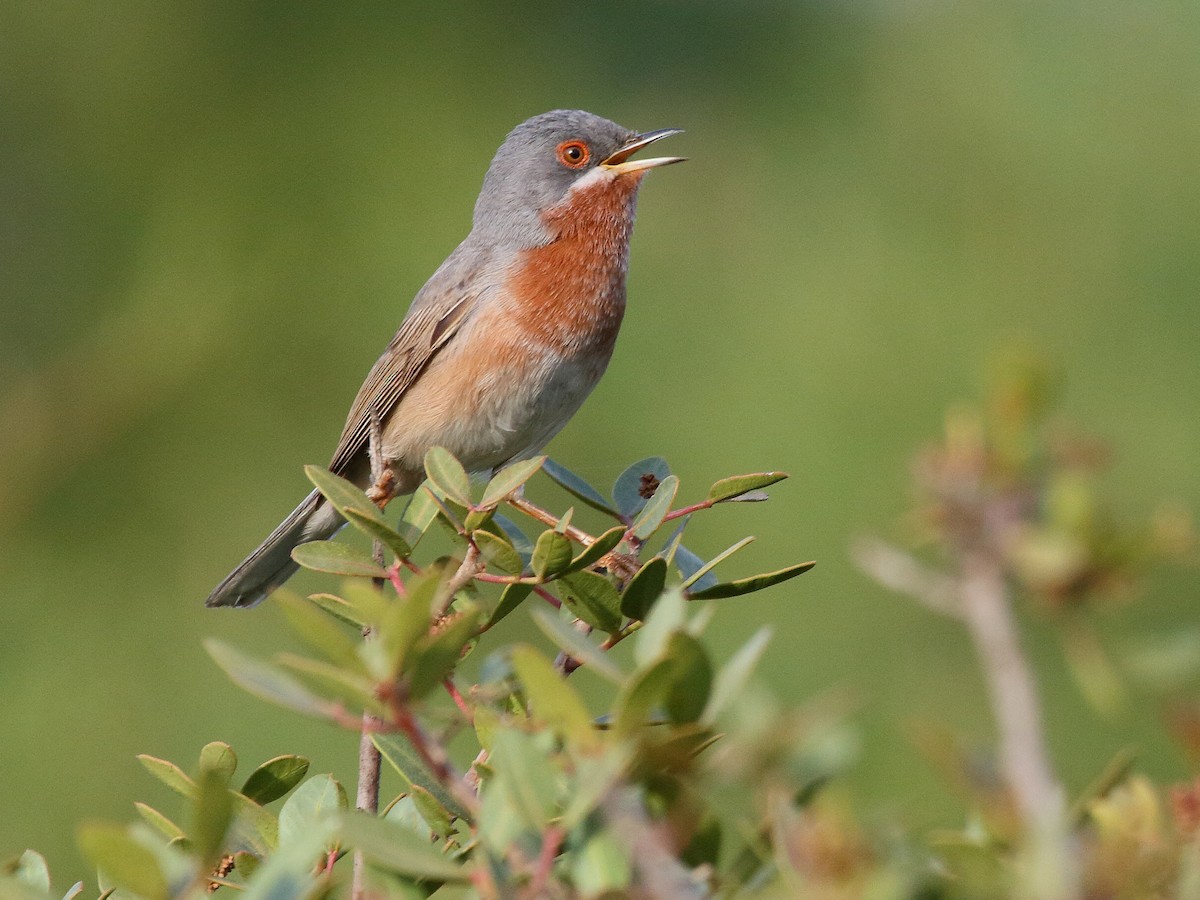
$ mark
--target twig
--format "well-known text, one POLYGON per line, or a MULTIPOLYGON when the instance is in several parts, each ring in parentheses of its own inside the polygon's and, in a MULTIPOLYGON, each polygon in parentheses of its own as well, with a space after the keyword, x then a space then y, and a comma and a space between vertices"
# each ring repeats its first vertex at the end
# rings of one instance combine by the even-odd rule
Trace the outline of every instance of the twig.
POLYGON ((474 720, 474 713, 469 704, 458 689, 456 685, 451 677, 447 677, 444 681, 444 686, 447 691, 458 708, 468 722, 473 724, 474 720))
POLYGON ((1030 826, 1044 825, 1050 817, 1061 813, 1063 799, 1062 788, 1052 771, 1045 742, 1041 711, 1031 669, 1022 651, 1012 612, 1012 601, 999 564, 987 557, 972 555, 965 558, 961 600, 962 618, 972 638, 984 672, 999 733, 1001 766, 1023 819, 1030 826))
POLYGON ((965 549, 960 553, 962 576, 958 580, 927 567, 907 553, 875 539, 857 541, 852 554, 861 569, 882 585, 908 595, 930 609, 961 621, 972 639, 986 685, 999 739, 999 762, 1004 777, 1025 828, 1026 837, 1035 853, 1047 856, 1059 881, 1045 897, 1072 898, 1079 895, 1077 866, 1066 835, 1065 792, 1053 769, 1045 740, 1042 715, 1031 666, 1023 653, 1013 610, 1013 599, 1000 561, 986 549, 965 549))
POLYGON ((535 867, 528 891, 529 897, 538 897, 542 896, 560 847, 565 837, 565 833, 560 827, 550 826, 543 832, 541 849, 535 867))
POLYGON ((961 586, 952 578, 922 564, 911 555, 879 539, 863 537, 855 541, 851 548, 851 557, 862 571, 884 587, 907 595, 932 611, 961 621, 963 614, 961 607, 961 586))
MULTIPOLYGON (((381 768, 381 755, 372 738, 378 719, 364 710, 361 723, 356 800, 356 807, 373 815, 378 813, 381 768)), ((368 447, 373 485, 379 485, 385 471, 385 465, 382 455, 382 427, 377 409, 372 409, 368 447)), ((360 850, 354 853, 351 895, 352 900, 362 900, 366 896, 365 875, 365 859, 360 850)), ((377 563, 383 568, 385 559, 385 550, 381 541, 375 540, 373 544, 373 554, 377 563)), ((371 640, 372 635, 369 629, 364 629, 363 641, 371 640)), ((377 589, 382 591, 385 579, 375 579, 377 589)))
POLYGON ((444 615, 455 594, 469 583, 480 573, 481 567, 480 563, 481 555, 479 550, 474 541, 468 540, 468 548, 463 560, 455 574, 446 583, 442 591, 442 601, 431 611, 435 622, 444 615))
MULTIPOLYGON (((516 509, 533 519, 550 528, 558 528, 560 524, 559 518, 528 500, 522 495, 514 493, 507 498, 507 502, 516 509)), ((586 547, 595 542, 595 537, 569 524, 563 531, 564 536, 586 547)))

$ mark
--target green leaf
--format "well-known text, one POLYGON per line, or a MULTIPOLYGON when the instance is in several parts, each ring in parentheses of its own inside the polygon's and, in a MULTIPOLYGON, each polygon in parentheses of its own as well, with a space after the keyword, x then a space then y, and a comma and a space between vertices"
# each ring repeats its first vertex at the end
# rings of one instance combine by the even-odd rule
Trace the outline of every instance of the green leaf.
POLYGON ((246 851, 261 857, 266 857, 273 853, 278 845, 278 821, 275 815, 239 793, 234 793, 235 815, 227 840, 230 852, 235 853, 246 851))
POLYGON ((419 699, 439 685, 454 669, 462 657, 465 646, 475 637, 482 610, 476 607, 462 611, 439 626, 439 630, 422 638, 414 649, 414 658, 408 674, 408 688, 412 699, 419 699))
POLYGON ((543 581, 562 573, 570 566, 572 559, 572 549, 570 541, 563 535, 553 530, 546 530, 539 536, 532 555, 531 566, 536 577, 543 581))
POLYGON ((574 772, 573 782, 568 791, 569 802, 560 819, 561 826, 568 831, 572 831, 579 826, 604 799, 614 791, 630 769, 635 759, 635 753, 627 746, 609 743, 602 755, 582 756, 573 760, 574 772))
POLYGON ((469 477, 461 464, 449 451, 442 447, 432 447, 426 454, 424 462, 425 471, 431 483, 447 498, 460 506, 469 508, 472 504, 470 493, 469 477))
POLYGON ((198 793, 193 808, 193 816, 189 836, 193 850, 204 868, 211 869, 220 857, 226 833, 232 820, 234 808, 232 795, 228 788, 228 778, 232 771, 227 775, 219 771, 202 769, 198 782, 198 793))
POLYGON ((543 471, 561 487, 590 506, 602 512, 619 517, 620 513, 593 487, 580 477, 563 466, 548 457, 543 464, 543 471))
POLYGON ((533 586, 528 584, 514 583, 506 586, 502 592, 498 603, 488 620, 487 627, 491 628, 517 608, 529 595, 533 591, 533 586))
POLYGON ((669 475, 661 481, 650 500, 648 500, 631 526, 631 531, 636 538, 646 540, 659 528, 670 509, 679 487, 679 479, 673 475, 669 475))
POLYGON ((432 832, 439 837, 444 838, 448 837, 453 829, 451 815, 436 799, 431 792, 420 786, 414 786, 411 791, 410 796, 415 807, 421 818, 432 832))
POLYGON ((483 507, 494 506, 525 484, 542 466, 546 460, 546 456, 538 456, 531 459, 515 463, 506 467, 499 472, 489 481, 479 505, 483 507))
POLYGON ((347 509, 359 510, 365 515, 372 515, 379 521, 383 521, 379 509, 358 486, 322 467, 307 464, 304 468, 305 474, 327 501, 344 517, 347 509))
POLYGON ((706 578, 716 566, 755 540, 754 536, 748 536, 732 545, 708 562, 701 565, 687 575, 682 586, 686 589, 695 584, 697 593, 715 586, 717 582, 715 577, 706 578))
POLYGON ((284 796, 302 781, 309 768, 310 762, 307 758, 296 755, 281 755, 263 763, 247 778, 241 790, 242 795, 258 804, 265 805, 284 796))
POLYGON ((281 606, 292 630, 309 646, 329 659, 340 664, 352 663, 359 671, 357 647, 359 642, 350 638, 342 627, 313 603, 285 589, 280 589, 271 594, 271 601, 281 606))
POLYGON ((237 767, 237 757, 230 745, 223 742, 218 741, 209 743, 202 749, 199 759, 199 768, 202 773, 207 771, 215 773, 221 777, 228 786, 237 767))
POLYGON ((358 577, 387 578, 387 572, 365 551, 337 541, 320 540, 297 545, 291 552, 292 559, 305 568, 315 571, 333 574, 358 577))
POLYGON ((529 699, 532 715, 547 724, 564 740, 584 749, 590 749, 599 745, 598 737, 583 701, 561 676, 549 661, 529 645, 521 644, 514 647, 511 654, 513 665, 529 699))
MULTIPOLYGON (((36 891, 45 894, 49 894, 51 885, 49 871, 45 858, 39 853, 31 849, 25 849, 17 859, 0 866, 0 875, 8 875, 27 888, 32 889, 29 893, 36 891)), ((4 896, 6 884, 0 878, 0 896, 4 896)))
POLYGON ((681 543, 676 546, 672 561, 684 580, 684 587, 694 585, 698 591, 717 584, 717 579, 706 566, 705 561, 681 543))
POLYGON ((496 734, 493 741, 493 749, 489 762, 496 771, 496 787, 504 790, 522 821, 529 827, 539 831, 547 824, 555 809, 558 795, 557 770, 529 734, 505 728, 496 734))
POLYGON ((345 791, 341 784, 329 774, 315 775, 303 784, 285 801, 279 813, 279 846, 283 848, 300 839, 316 827, 330 820, 333 815, 348 808, 349 804, 345 791))
POLYGON ((654 557, 644 565, 631 579, 621 598, 621 612, 633 620, 644 620, 663 591, 665 584, 668 566, 664 558, 654 557))
POLYGON ((593 565, 618 546, 624 538, 626 530, 623 524, 612 528, 597 537, 593 543, 584 549, 572 561, 568 571, 578 571, 593 565))
POLYGON ((166 900, 169 896, 168 884, 155 854, 150 848, 138 841, 122 826, 103 824, 91 824, 80 827, 77 841, 84 856, 115 885, 149 900, 166 900))
POLYGON ((427 837, 391 821, 356 812, 343 814, 339 819, 339 831, 344 842, 349 846, 360 851, 375 865, 407 877, 433 882, 467 882, 470 877, 470 871, 432 846, 427 837))
POLYGON ((196 796, 196 783, 174 763, 145 754, 141 754, 136 757, 151 775, 183 797, 190 799, 196 796))
POLYGON ((647 665, 666 655, 669 639, 673 633, 684 628, 687 622, 687 605, 681 591, 675 588, 664 591, 646 619, 643 627, 636 633, 634 659, 639 667, 647 665))
POLYGON ((359 671, 350 669, 321 660, 289 653, 278 653, 275 659, 276 663, 305 677, 305 684, 314 682, 322 697, 330 701, 345 701, 345 705, 362 708, 377 714, 383 706, 376 694, 375 681, 359 671))
POLYGON ((588 624, 609 634, 615 634, 622 626, 621 597, 614 585, 606 577, 593 572, 584 570, 571 573, 562 577, 559 593, 563 602, 571 612, 588 624))
POLYGON ((410 548, 414 548, 436 519, 440 510, 431 493, 432 486, 427 479, 410 497, 399 522, 399 530, 410 548))
POLYGON ((408 559, 412 554, 412 549, 407 540, 398 532, 386 523, 355 509, 348 509, 345 514, 347 521, 367 536, 382 543, 399 559, 408 559))
POLYGON ((729 582, 720 583, 704 590, 691 593, 690 599, 721 599, 739 596, 758 591, 783 582, 810 570, 816 563, 811 561, 773 572, 749 577, 729 582))
MULTIPOLYGON (((632 880, 633 870, 628 854, 621 840, 610 830, 597 828, 590 831, 580 847, 568 859, 572 882, 582 897, 597 897, 626 896, 626 891, 632 880)), ((677 896, 690 896, 688 892, 680 890, 677 896)))
MULTIPOLYGON (((362 630, 370 623, 378 619, 368 618, 356 605, 341 597, 326 593, 319 593, 308 596, 309 601, 343 623, 362 630)), ((371 591, 377 597, 377 591, 371 591)))
POLYGON ((666 460, 661 457, 650 457, 630 465, 617 479, 613 488, 613 498, 620 513, 630 519, 638 514, 646 504, 650 494, 647 488, 659 484, 671 474, 666 460))
POLYGON ((494 514, 494 508, 489 509, 476 509, 468 511, 463 520, 463 526, 465 531, 470 532, 485 528, 490 522, 494 514))
POLYGON ((698 641, 686 632, 676 631, 668 639, 666 652, 673 665, 673 682, 666 698, 666 710, 675 723, 687 723, 697 721, 704 711, 711 692, 713 677, 712 666, 704 649, 698 641))
POLYGON ((522 572, 524 564, 518 552, 504 539, 484 530, 475 530, 472 537, 484 560, 506 574, 518 575, 522 572))
POLYGON ((234 682, 248 692, 260 698, 300 713, 320 718, 328 718, 333 711, 332 704, 309 691, 302 683, 276 666, 253 658, 222 642, 210 639, 204 642, 204 646, 214 660, 234 682))
POLYGON ((185 838, 185 832, 176 824, 160 812, 144 803, 134 801, 134 806, 141 818, 156 831, 169 841, 185 838))
POLYGON ((390 681, 395 680, 408 664, 412 648, 430 630, 433 604, 440 586, 440 573, 431 572, 408 582, 408 596, 395 598, 389 605, 378 626, 374 639, 363 642, 358 649, 361 656, 377 679, 390 681))
POLYGON ((468 813, 445 787, 437 776, 424 761, 407 739, 389 734, 377 733, 372 736, 373 742, 380 752, 383 759, 387 761, 405 781, 410 788, 422 788, 430 792, 440 804, 457 818, 468 819, 468 813))
POLYGON ((566 653, 599 675, 619 685, 624 683, 625 676, 612 660, 598 647, 588 641, 586 637, 568 624, 552 609, 540 608, 533 611, 532 616, 539 628, 557 645, 566 653))
POLYGON ((764 626, 758 630, 716 674, 708 703, 700 720, 704 725, 711 725, 732 701, 741 694, 753 671, 770 641, 772 631, 770 627, 764 626))
POLYGON ((247 884, 245 892, 239 892, 239 900, 296 900, 314 897, 316 893, 316 882, 313 873, 314 864, 334 840, 334 821, 326 821, 299 835, 287 845, 270 854, 266 861, 254 871, 247 884))
POLYGON ((613 731, 618 740, 630 739, 648 723, 655 708, 661 705, 673 682, 674 668, 671 660, 663 658, 634 674, 621 691, 615 703, 616 715, 613 725, 613 731))
POLYGON ((761 489, 783 480, 789 477, 787 473, 779 472, 765 472, 730 477, 719 480, 712 485, 707 496, 707 501, 713 503, 725 501, 738 497, 750 491, 761 489))
POLYGON ((499 513, 494 513, 491 523, 499 527, 501 533, 520 555, 527 564, 532 555, 533 549, 533 544, 523 530, 513 521, 499 513))

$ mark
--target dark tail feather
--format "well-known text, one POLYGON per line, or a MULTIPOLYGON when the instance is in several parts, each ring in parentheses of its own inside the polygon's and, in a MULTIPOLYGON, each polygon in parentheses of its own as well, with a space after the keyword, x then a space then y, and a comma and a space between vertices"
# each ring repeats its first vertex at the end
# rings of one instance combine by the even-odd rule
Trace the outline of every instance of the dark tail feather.
POLYGON ((271 534, 266 540, 243 561, 215 588, 206 601, 207 607, 249 607, 257 604, 288 579, 299 568, 291 557, 292 548, 308 541, 330 538, 344 524, 344 520, 321 496, 318 491, 313 491, 271 534))

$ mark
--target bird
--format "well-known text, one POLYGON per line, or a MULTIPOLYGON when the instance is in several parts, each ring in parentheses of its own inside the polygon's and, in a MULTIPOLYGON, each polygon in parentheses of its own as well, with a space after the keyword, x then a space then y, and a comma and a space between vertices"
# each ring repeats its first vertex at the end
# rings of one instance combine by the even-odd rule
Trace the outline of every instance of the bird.
MULTIPOLYGON (((526 119, 506 136, 485 173, 468 235, 442 263, 415 296, 394 337, 369 372, 350 409, 328 469, 367 491, 377 503, 415 491, 424 478, 423 457, 435 445, 451 451, 471 473, 487 473, 536 455, 568 422, 600 380, 610 361, 625 310, 629 247, 640 184, 650 170, 685 160, 681 157, 633 158, 638 151, 681 130, 673 127, 638 133, 587 111, 558 109, 526 119), (380 478, 372 478, 372 434, 377 438, 376 454, 385 467, 380 478)), ((209 594, 206 607, 251 607, 262 601, 298 569, 290 553, 298 544, 331 538, 346 522, 318 491, 313 491, 209 594)))

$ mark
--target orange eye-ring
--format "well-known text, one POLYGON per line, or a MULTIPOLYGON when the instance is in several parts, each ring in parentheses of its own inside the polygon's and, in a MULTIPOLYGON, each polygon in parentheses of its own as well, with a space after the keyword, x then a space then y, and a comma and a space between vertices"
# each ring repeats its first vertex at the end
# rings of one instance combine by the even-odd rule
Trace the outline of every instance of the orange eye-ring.
POLYGON ((561 143, 557 148, 557 156, 560 162, 569 168, 576 169, 581 168, 587 164, 590 158, 590 150, 587 144, 578 140, 572 140, 561 143))

